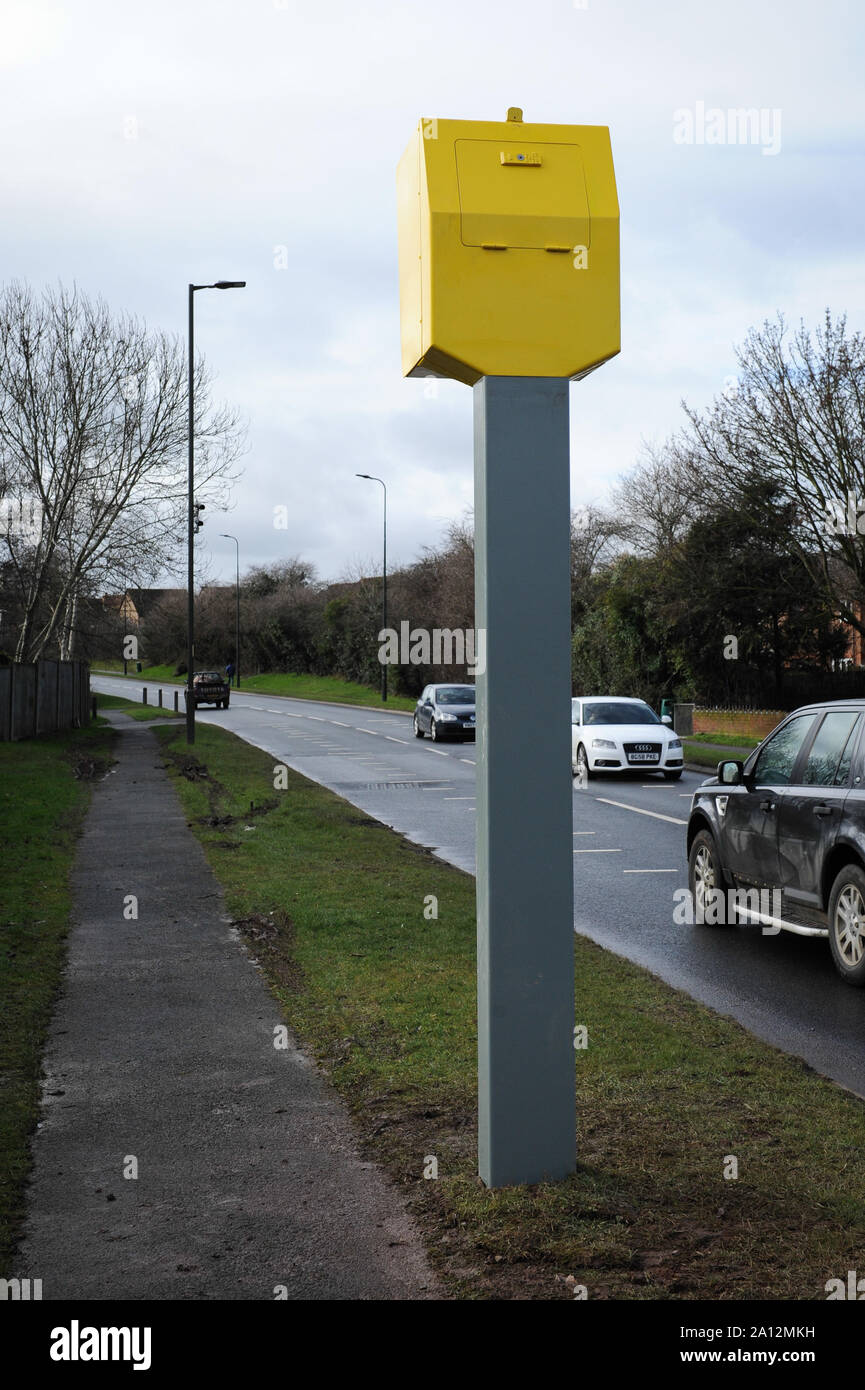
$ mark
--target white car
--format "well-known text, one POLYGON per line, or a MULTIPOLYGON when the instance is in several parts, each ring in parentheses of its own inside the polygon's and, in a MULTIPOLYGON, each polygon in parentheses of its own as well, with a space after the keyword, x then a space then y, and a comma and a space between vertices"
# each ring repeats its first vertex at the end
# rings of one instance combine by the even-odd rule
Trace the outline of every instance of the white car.
POLYGON ((597 772, 622 772, 639 770, 661 772, 666 780, 679 780, 683 767, 683 745, 669 725, 668 717, 663 720, 642 700, 622 697, 581 697, 572 699, 572 771, 582 785, 597 772))

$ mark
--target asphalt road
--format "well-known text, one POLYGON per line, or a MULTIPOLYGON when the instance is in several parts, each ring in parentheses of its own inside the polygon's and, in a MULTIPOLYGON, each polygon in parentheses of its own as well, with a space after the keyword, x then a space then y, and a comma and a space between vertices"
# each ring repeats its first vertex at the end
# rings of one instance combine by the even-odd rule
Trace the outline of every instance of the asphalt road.
MULTIPOLYGON (((639 964, 718 1011, 733 1016, 756 1035, 802 1058, 822 1073, 865 1096, 865 992, 846 987, 833 969, 827 941, 789 935, 763 936, 759 927, 740 926, 719 928, 678 925, 673 920, 675 889, 688 886, 683 837, 692 791, 703 778, 687 771, 677 784, 645 776, 597 778, 574 792, 575 930, 639 964)), ((341 795, 369 814, 466 871, 475 872, 475 748, 473 743, 433 744, 413 738, 409 715, 233 692, 229 711, 200 709, 198 719, 216 723, 341 795)), ((120 678, 92 677, 93 689, 129 697, 131 682, 120 678)))

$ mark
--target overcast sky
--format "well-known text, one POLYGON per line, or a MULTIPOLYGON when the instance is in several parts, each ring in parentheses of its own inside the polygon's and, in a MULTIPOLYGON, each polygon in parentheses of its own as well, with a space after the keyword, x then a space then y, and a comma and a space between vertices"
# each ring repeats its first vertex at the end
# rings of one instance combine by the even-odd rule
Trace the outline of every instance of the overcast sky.
POLYGON ((778 311, 814 323, 827 304, 865 328, 863 152, 865 7, 853 0, 670 0, 533 0, 422 0, 304 3, 293 0, 0 0, 1 278, 77 285, 169 332, 186 335, 186 283, 246 278, 247 290, 196 296, 196 340, 217 379, 217 391, 248 417, 250 447, 230 514, 207 516, 213 577, 234 578, 234 546, 216 532, 239 536, 242 567, 302 554, 328 579, 380 557, 381 489, 353 475, 375 473, 387 480, 392 561, 410 561, 472 503, 471 388, 403 379, 400 369, 394 169, 420 117, 504 120, 508 106, 522 106, 526 120, 609 125, 622 211, 622 353, 571 389, 573 504, 604 500, 611 482, 635 464, 643 440, 660 440, 682 423, 680 400, 705 405, 734 371, 734 347, 750 327, 778 311), (679 143, 685 110, 697 117, 702 109, 757 108, 767 113, 764 144, 679 143), (287 507, 288 529, 272 526, 275 506, 287 507))

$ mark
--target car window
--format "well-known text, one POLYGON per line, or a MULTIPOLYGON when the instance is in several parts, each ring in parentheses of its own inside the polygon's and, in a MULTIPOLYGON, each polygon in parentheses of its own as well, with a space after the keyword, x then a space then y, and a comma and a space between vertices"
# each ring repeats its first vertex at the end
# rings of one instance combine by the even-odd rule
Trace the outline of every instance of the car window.
POLYGON ((806 738, 812 729, 815 717, 813 712, 795 717, 773 735, 759 753, 752 771, 753 778, 762 785, 785 785, 789 784, 795 762, 806 738))
POLYGON ((581 709, 579 701, 572 701, 572 724, 580 724, 581 720, 581 709))
POLYGON ((611 701, 607 702, 594 702, 585 704, 584 721, 585 726, 593 725, 660 724, 659 718, 647 705, 638 703, 628 704, 621 702, 611 701))
POLYGON ((436 698, 437 703, 442 706, 453 705, 466 705, 475 703, 475 688, 470 686, 461 686, 459 687, 443 687, 438 690, 436 698))
POLYGON ((853 733, 860 717, 853 711, 832 711, 825 716, 812 745, 802 776, 803 784, 821 786, 841 785, 846 781, 854 744, 853 733))

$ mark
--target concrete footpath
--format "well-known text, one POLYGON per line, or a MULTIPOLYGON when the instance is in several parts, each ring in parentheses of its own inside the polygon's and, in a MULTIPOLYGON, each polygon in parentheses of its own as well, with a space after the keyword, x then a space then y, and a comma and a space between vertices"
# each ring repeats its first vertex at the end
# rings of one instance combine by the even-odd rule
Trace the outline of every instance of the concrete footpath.
POLYGON ((322 1300, 435 1298, 442 1296, 398 1193, 374 1165, 361 1159, 345 1109, 292 1039, 286 1051, 274 1047, 274 1029, 284 1020, 263 979, 232 929, 221 891, 182 812, 149 727, 112 713, 119 731, 116 767, 95 789, 76 860, 68 968, 49 1043, 41 1124, 34 1138, 35 1173, 29 1192, 29 1215, 15 1274, 43 1279, 43 1299, 275 1299, 322 1300))

